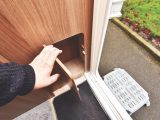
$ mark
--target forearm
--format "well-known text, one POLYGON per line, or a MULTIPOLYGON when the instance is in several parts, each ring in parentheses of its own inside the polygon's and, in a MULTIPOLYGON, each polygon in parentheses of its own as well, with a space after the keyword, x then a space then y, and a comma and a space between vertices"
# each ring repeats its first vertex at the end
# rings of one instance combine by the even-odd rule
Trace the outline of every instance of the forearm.
POLYGON ((21 65, 14 63, 12 63, 0 64, 0 106, 1 106, 7 103, 13 99, 18 95, 24 95, 28 93, 34 88, 34 89, 38 89, 46 87, 52 84, 58 79, 59 75, 58 73, 51 75, 55 60, 60 53, 63 51, 56 48, 51 45, 50 45, 48 46, 47 46, 41 51, 39 55, 37 55, 35 59, 28 65, 21 65))
POLYGON ((7 103, 13 99, 18 95, 24 95, 28 93, 34 88, 35 82, 35 75, 34 71, 32 67, 28 65, 21 65, 14 63, 6 63, 4 64, 0 64, 0 106, 1 106, 7 103))

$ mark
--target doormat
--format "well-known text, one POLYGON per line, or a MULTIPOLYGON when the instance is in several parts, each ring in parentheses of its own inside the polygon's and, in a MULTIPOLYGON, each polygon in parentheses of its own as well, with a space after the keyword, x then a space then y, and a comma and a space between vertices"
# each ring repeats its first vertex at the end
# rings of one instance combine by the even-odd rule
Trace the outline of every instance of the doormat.
POLYGON ((79 86, 81 98, 81 101, 76 100, 76 99, 72 93, 72 91, 70 91, 56 98, 55 97, 54 104, 56 111, 58 120, 110 120, 108 116, 106 115, 101 107, 98 102, 94 95, 89 87, 88 83, 86 82, 79 86))

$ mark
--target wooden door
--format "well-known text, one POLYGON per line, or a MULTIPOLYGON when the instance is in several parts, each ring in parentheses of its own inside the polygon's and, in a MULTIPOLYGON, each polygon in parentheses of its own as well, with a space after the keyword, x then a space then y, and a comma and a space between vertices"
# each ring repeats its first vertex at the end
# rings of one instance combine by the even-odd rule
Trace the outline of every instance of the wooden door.
MULTIPOLYGON (((23 64, 27 64, 31 62, 34 57, 42 50, 44 44, 48 45, 51 44, 56 43, 64 39, 77 34, 82 33, 84 34, 84 46, 86 55, 85 56, 85 67, 87 71, 89 68, 91 39, 92 25, 93 0, 1 0, 0 3, 0 56, 4 56, 0 58, 1 59, 7 59, 8 61, 12 61, 23 64)), ((32 108, 43 101, 47 99, 48 93, 44 90, 35 92, 28 95, 23 98, 16 99, 7 105, 0 109, 0 119, 8 119, 13 118, 32 108), (36 99, 40 99, 40 100, 36 102, 36 99), (16 113, 14 110, 16 106, 16 113), (32 99, 37 98, 34 100, 32 99)))
MULTIPOLYGON (((14 61, 20 63, 28 63, 39 53, 42 48, 42 44, 52 44, 59 41, 79 33, 84 33, 85 45, 85 49, 87 54, 91 53, 90 52, 91 35, 92 17, 92 12, 93 0, 1 0, 0 3, 0 54, 9 60, 14 61)), ((89 63, 89 54, 86 59, 89 63)))

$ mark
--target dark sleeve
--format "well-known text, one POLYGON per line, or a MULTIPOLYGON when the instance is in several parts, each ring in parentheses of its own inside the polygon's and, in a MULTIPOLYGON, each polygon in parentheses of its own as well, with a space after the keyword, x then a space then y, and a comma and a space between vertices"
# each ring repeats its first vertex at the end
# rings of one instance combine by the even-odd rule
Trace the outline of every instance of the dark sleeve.
POLYGON ((28 93, 34 88, 35 80, 35 74, 33 68, 29 65, 21 65, 11 62, 13 63, 10 63, 0 64, 0 106, 6 104, 12 100, 18 95, 22 96, 28 93))

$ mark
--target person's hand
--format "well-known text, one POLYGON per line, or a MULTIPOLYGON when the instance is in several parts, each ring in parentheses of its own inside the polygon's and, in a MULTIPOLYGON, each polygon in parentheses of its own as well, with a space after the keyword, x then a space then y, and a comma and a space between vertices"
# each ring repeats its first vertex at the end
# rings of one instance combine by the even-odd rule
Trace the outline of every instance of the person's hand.
POLYGON ((35 72, 35 84, 34 89, 38 89, 49 86, 50 85, 56 81, 58 79, 59 75, 60 74, 55 74, 51 76, 50 77, 54 64, 55 60, 57 57, 57 56, 63 51, 56 48, 51 45, 50 45, 48 46, 47 46, 42 50, 40 54, 36 56, 36 58, 28 65, 31 65, 33 68, 35 72))

